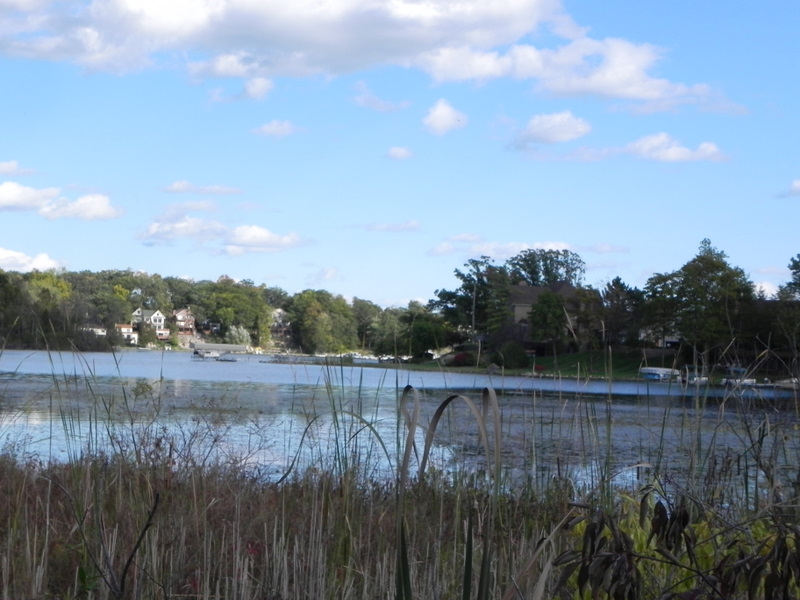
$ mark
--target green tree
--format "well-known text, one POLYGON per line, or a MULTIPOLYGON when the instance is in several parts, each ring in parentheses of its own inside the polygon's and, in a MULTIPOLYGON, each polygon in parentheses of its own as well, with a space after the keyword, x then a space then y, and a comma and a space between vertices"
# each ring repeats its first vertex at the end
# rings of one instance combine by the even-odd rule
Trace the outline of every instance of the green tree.
POLYGON ((710 350, 724 348, 743 332, 743 319, 755 298, 754 287, 742 269, 730 265, 724 252, 713 247, 707 238, 701 242, 697 255, 673 273, 651 277, 646 288, 647 300, 650 305, 657 304, 661 320, 662 331, 666 333, 668 325, 674 326, 674 331, 708 362, 710 350), (671 319, 667 314, 668 310, 674 311, 671 319))
POLYGON ((363 349, 371 348, 373 344, 373 324, 382 311, 381 307, 372 302, 355 297, 352 302, 352 308, 354 316, 356 322, 357 334, 360 346, 363 349))
POLYGON ((539 296, 537 303, 533 305, 528 315, 530 337, 535 341, 551 343, 555 354, 558 344, 563 341, 567 330, 568 320, 566 311, 561 296, 549 290, 543 290, 539 296))
POLYGON ((445 321, 464 333, 463 338, 488 333, 489 317, 499 302, 494 299, 499 290, 494 286, 505 285, 506 278, 497 272, 505 268, 496 266, 490 257, 482 256, 478 259, 471 259, 466 262, 463 270, 457 269, 453 272, 461 284, 456 290, 435 290, 436 298, 428 303, 429 308, 441 314, 445 321))
POLYGON ((325 290, 306 290, 292 297, 289 310, 293 333, 296 341, 306 353, 339 353, 358 346, 356 321, 351 307, 342 296, 334 296, 325 290))
POLYGON ((644 292, 625 284, 620 277, 616 277, 605 285, 601 292, 602 308, 602 328, 603 342, 607 344, 629 344, 637 342, 642 318, 641 314, 644 301, 644 292))
POLYGON ((251 346, 252 342, 249 331, 240 325, 233 325, 226 330, 224 337, 224 342, 230 344, 251 346))
POLYGON ((526 249, 507 261, 506 266, 513 283, 524 282, 532 286, 549 286, 563 281, 569 283, 575 287, 581 286, 585 273, 585 263, 578 254, 566 249, 557 250, 553 249, 526 249))

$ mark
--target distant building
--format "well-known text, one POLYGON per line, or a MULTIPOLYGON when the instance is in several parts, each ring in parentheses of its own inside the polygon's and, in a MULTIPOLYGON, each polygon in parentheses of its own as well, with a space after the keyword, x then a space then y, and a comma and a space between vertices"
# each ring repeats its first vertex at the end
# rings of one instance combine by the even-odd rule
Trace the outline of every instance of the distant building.
POLYGON ((132 324, 116 324, 115 327, 116 331, 125 342, 130 345, 137 345, 139 340, 139 334, 134 329, 132 324))
POLYGON ((162 340, 168 340, 170 336, 170 332, 166 325, 166 318, 160 310, 150 310, 139 307, 132 313, 131 324, 137 332, 142 324, 149 325, 155 330, 157 339, 162 340))
POLYGON ((195 334, 196 322, 195 317, 188 307, 172 311, 172 319, 175 324, 179 334, 195 334))

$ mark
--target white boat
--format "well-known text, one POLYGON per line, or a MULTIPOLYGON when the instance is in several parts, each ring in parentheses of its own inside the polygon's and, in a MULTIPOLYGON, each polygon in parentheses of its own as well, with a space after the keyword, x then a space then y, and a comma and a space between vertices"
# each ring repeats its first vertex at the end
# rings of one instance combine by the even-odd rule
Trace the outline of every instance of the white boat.
POLYGON ((198 359, 203 360, 208 359, 219 360, 220 356, 219 352, 211 350, 195 349, 192 356, 193 359, 198 359))
POLYGON ((780 380, 775 382, 775 386, 784 389, 792 390, 796 390, 800 389, 800 381, 796 378, 791 378, 780 380))
POLYGON ((706 385, 710 383, 709 377, 701 372, 696 370, 693 367, 685 366, 681 373, 681 380, 683 384, 697 386, 706 385))
POLYGON ((655 367, 641 367, 639 373, 643 379, 657 381, 668 381, 673 379, 677 379, 680 375, 680 371, 676 369, 655 367))

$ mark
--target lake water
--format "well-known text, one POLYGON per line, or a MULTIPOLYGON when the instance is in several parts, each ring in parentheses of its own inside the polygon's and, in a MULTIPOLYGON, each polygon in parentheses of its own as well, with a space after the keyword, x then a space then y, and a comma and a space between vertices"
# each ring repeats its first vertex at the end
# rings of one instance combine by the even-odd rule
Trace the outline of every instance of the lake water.
MULTIPOLYGON (((609 387, 607 382, 504 377, 499 375, 432 372, 354 365, 340 366, 276 362, 267 356, 245 355, 233 362, 193 360, 188 353, 144 351, 112 353, 56 353, 4 350, 0 356, 0 441, 6 449, 39 460, 64 460, 90 449, 131 451, 144 442, 163 437, 171 452, 197 460, 243 462, 270 477, 278 477, 294 463, 297 468, 328 468, 366 454, 376 476, 389 476, 396 467, 398 440, 405 434, 398 405, 404 386, 413 385, 420 401, 421 424, 428 424, 437 407, 451 394, 460 394, 480 403, 483 388, 492 387, 498 395, 501 412, 502 462, 511 479, 546 477, 556 472, 585 481, 594 480, 598 470, 608 466, 630 480, 649 469, 633 466, 662 459, 661 469, 686 470, 693 448, 703 447, 705 455, 746 462, 746 427, 768 420, 772 429, 766 441, 782 444, 780 462, 797 464, 797 415, 787 400, 754 402, 742 398, 710 400, 677 397, 664 383, 628 382, 609 387)), ((486 460, 475 419, 465 401, 457 401, 447 410, 434 439, 433 466, 446 470, 483 468, 486 460)), ((415 438, 421 452, 424 442, 424 429, 415 438)))

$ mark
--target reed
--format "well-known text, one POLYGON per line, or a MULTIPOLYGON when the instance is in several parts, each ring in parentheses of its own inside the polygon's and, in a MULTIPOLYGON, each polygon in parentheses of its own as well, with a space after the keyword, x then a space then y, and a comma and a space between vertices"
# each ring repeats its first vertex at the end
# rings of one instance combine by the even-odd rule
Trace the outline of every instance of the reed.
MULTIPOLYGON (((486 388, 476 397, 452 393, 433 403, 424 390, 397 386, 395 419, 387 423, 358 381, 353 384, 341 366, 331 364, 322 386, 323 396, 306 406, 300 443, 284 442, 281 473, 264 461, 275 452, 273 422, 250 424, 248 443, 232 452, 229 443, 239 416, 211 409, 193 422, 166 429, 158 417, 165 410, 159 382, 122 386, 117 394, 103 394, 89 372, 80 384, 93 398, 89 431, 81 430, 69 404, 57 398, 75 379, 55 375, 53 408, 61 413, 65 436, 72 442, 65 461, 47 460, 11 444, 0 455, 0 505, 8 507, 0 522, 0 598, 63 599, 183 598, 248 600, 418 598, 489 599, 702 597, 706 598, 797 597, 800 556, 797 533, 800 441, 794 421, 768 407, 757 409, 730 397, 715 407, 700 397, 687 406, 664 407, 663 431, 655 432, 656 447, 643 443, 638 460, 622 466, 636 475, 623 479, 611 446, 617 433, 612 398, 562 397, 560 411, 571 419, 528 418, 522 425, 508 421, 502 408, 507 399, 486 388), (527 457, 525 475, 506 468, 504 442, 513 436, 527 457), (470 440, 472 458, 436 453, 455 436, 470 440), (581 455, 571 460, 564 451, 549 465, 541 448, 569 443, 581 455), (669 412, 686 411, 678 435, 666 435, 669 412), (718 438, 725 431, 739 434, 741 448, 723 447, 718 438), (689 469, 676 471, 672 459, 680 453, 689 469)), ((534 395, 529 410, 539 416, 534 395)))

